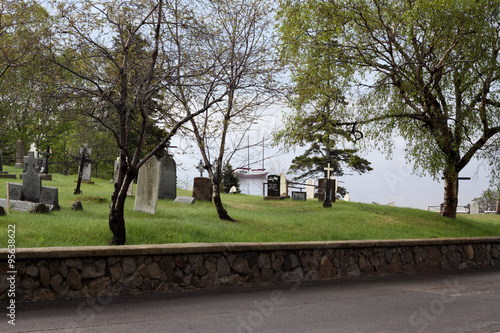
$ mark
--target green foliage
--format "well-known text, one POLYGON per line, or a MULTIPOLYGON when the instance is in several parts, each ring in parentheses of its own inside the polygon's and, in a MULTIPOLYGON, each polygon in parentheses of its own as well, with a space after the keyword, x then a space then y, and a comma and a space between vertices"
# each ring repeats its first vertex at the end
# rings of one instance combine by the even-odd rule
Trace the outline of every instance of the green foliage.
POLYGON ((480 197, 473 199, 473 201, 476 201, 479 205, 480 211, 484 212, 485 211, 495 211, 496 209, 496 205, 498 200, 500 200, 500 192, 490 189, 488 189, 482 193, 480 197))
MULTIPOLYGON (((368 145, 391 152, 395 135, 405 138, 407 159, 413 160, 416 168, 437 178, 445 174, 445 216, 454 217, 457 200, 457 175, 484 147, 487 142, 495 140, 500 132, 500 9, 499 2, 488 0, 467 1, 448 0, 440 1, 426 0, 396 1, 374 0, 344 0, 323 2, 314 0, 281 0, 279 29, 282 42, 282 58, 290 63, 295 85, 298 89, 299 101, 304 100, 314 108, 329 106, 322 100, 337 100, 329 87, 336 87, 345 95, 347 104, 327 122, 334 127, 342 127, 352 138, 362 131, 364 136, 373 139, 368 145), (313 82, 308 80, 310 75, 315 75, 313 82)), ((302 103, 295 103, 297 109, 303 109, 302 103)))
POLYGON ((222 178, 222 185, 224 193, 229 193, 230 189, 234 186, 236 187, 237 191, 237 193, 240 193, 240 183, 239 179, 235 173, 232 166, 229 164, 227 164, 223 171, 222 178))

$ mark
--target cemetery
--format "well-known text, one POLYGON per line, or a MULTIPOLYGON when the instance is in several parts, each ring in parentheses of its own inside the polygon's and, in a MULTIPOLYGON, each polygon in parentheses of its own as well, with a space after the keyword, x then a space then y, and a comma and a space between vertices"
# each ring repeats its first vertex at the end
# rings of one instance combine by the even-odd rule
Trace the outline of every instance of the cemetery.
MULTIPOLYGON (((127 244, 154 244, 200 242, 248 242, 340 240, 347 239, 382 239, 442 237, 474 237, 500 235, 499 215, 461 214, 452 223, 443 223, 443 219, 437 213, 414 209, 373 205, 338 199, 333 203, 331 209, 324 209, 318 198, 308 197, 307 189, 313 187, 311 181, 300 188, 289 188, 286 193, 280 186, 285 185, 277 177, 271 180, 266 196, 222 194, 224 204, 238 222, 230 223, 219 220, 212 203, 208 201, 210 188, 202 186, 201 197, 194 198, 192 191, 176 188, 176 199, 158 199, 157 185, 141 190, 141 176, 126 204, 125 211, 128 234, 127 244), (289 197, 278 200, 263 200, 267 196, 280 194, 287 193, 289 197), (474 224, 480 224, 482 228, 475 228, 474 224)), ((50 214, 35 217, 28 213, 12 209, 8 219, 17 225, 19 246, 26 247, 107 245, 109 241, 108 221, 110 197, 113 187, 108 178, 92 178, 94 184, 81 183, 81 195, 74 195, 75 175, 53 174, 52 181, 42 181, 31 175, 22 179, 0 179, 0 204, 5 201, 6 186, 9 182, 11 200, 25 201, 20 195, 34 196, 33 202, 41 202, 60 207, 60 211, 53 210, 50 214), (71 206, 77 201, 81 202, 83 210, 79 212, 72 211, 71 206), (26 181, 33 193, 23 191, 26 181)), ((9 173, 17 173, 16 167, 3 165, 3 169, 9 173)), ((193 179, 197 188, 200 179, 193 179)), ((0 240, 4 241, 5 233, 1 233, 0 240)), ((206 182, 205 178, 201 177, 201 183, 206 182)), ((155 183, 151 179, 146 183, 155 183)))

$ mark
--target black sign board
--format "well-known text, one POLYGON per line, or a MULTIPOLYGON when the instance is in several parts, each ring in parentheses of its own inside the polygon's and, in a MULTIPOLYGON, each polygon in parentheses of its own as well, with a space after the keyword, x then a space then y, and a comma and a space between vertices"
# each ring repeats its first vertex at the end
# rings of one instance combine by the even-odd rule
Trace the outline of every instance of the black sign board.
POLYGON ((276 175, 268 175, 267 178, 267 182, 268 196, 280 196, 280 176, 276 175))

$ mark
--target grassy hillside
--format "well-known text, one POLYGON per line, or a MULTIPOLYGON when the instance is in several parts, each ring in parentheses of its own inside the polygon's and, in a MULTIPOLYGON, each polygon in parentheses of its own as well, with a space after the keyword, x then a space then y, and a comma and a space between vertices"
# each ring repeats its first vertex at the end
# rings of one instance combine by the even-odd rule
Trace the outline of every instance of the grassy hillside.
MULTIPOLYGON (((378 239, 500 236, 500 215, 459 215, 456 220, 442 218, 439 214, 415 209, 399 208, 341 201, 333 204, 332 209, 324 209, 318 201, 297 202, 288 200, 278 201, 265 201, 259 196, 238 195, 223 195, 222 199, 230 215, 239 221, 235 223, 219 221, 213 203, 197 202, 193 205, 176 204, 171 200, 159 200, 156 216, 133 211, 134 197, 128 197, 126 205, 127 244, 154 244, 192 242, 256 242, 378 239)), ((31 247, 107 245, 112 236, 108 228, 109 203, 113 185, 106 179, 93 179, 95 184, 82 184, 83 195, 73 196, 76 177, 53 174, 53 181, 42 181, 43 186, 58 187, 61 210, 43 215, 16 212, 0 217, 0 244, 7 244, 7 225, 16 224, 16 247, 31 247), (71 212, 72 201, 82 201, 84 212, 71 212)), ((13 180, 0 179, 0 197, 5 198, 7 181, 21 183, 21 179, 13 180)), ((191 192, 178 190, 178 196, 190 196, 191 192)), ((19 173, 19 169, 4 167, 6 171, 19 173)))

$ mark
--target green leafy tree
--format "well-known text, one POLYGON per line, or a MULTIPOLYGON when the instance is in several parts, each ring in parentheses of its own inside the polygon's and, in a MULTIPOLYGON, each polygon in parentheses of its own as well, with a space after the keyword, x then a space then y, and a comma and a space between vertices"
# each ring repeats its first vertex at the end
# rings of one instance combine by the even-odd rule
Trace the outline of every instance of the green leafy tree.
POLYGON ((232 166, 229 164, 227 164, 223 171, 222 180, 222 184, 224 192, 225 193, 229 193, 231 189, 234 185, 235 189, 236 187, 237 193, 240 193, 240 183, 239 179, 235 173, 232 166))
MULTIPOLYGON (((363 135, 374 140, 371 144, 390 153, 394 142, 394 134, 406 139, 407 158, 415 162, 416 170, 445 180, 443 216, 455 218, 458 199, 458 177, 460 172, 485 146, 488 142, 497 138, 500 131, 500 65, 500 7, 497 1, 484 0, 466 1, 449 0, 439 1, 423 0, 397 1, 375 0, 357 0, 351 1, 281 0, 279 12, 283 59, 291 64, 294 81, 303 86, 309 84, 309 92, 316 93, 328 87, 339 87, 341 95, 345 94, 346 107, 340 109, 334 118, 327 121, 331 126, 341 128, 352 137, 363 135), (315 75, 314 81, 306 83, 312 70, 315 75)), ((328 94, 334 98, 340 94, 328 94)))
POLYGON ((496 211, 497 203, 500 199, 500 193, 497 191, 490 189, 488 189, 482 193, 480 197, 473 199, 473 201, 476 201, 479 205, 481 211, 496 211))

